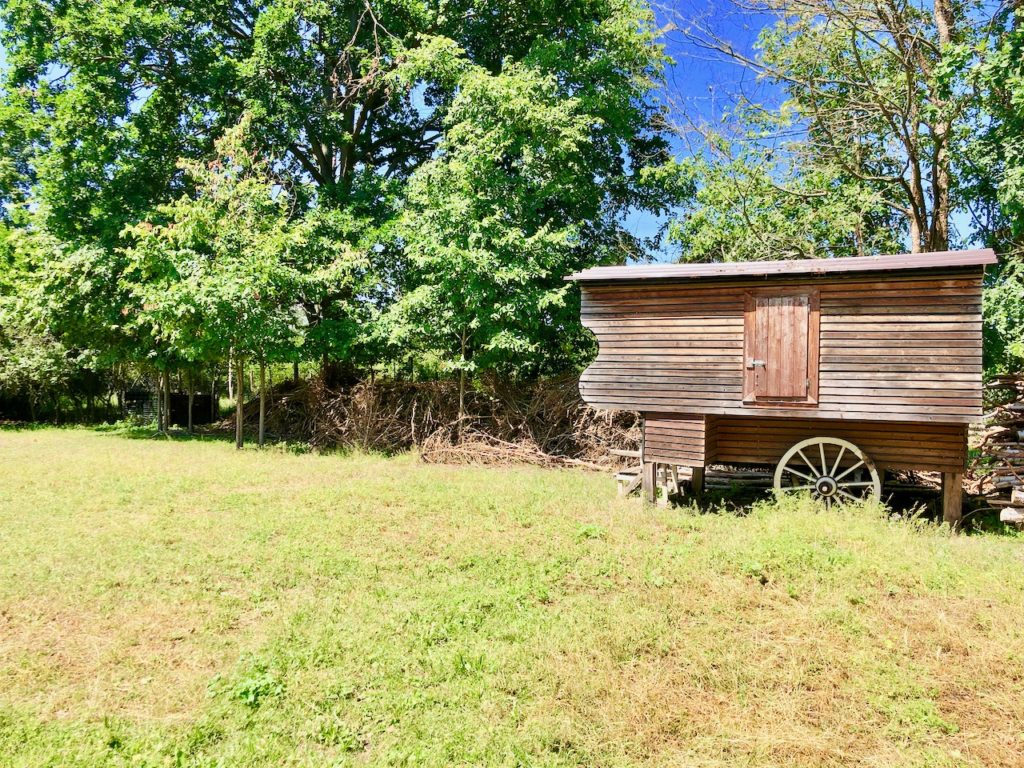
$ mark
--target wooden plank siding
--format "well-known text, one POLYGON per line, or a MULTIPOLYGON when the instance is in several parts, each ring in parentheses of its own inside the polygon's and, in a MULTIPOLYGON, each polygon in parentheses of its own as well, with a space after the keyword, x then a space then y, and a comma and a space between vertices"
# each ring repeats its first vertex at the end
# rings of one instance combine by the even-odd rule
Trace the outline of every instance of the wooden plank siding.
POLYGON ((582 323, 596 334, 601 349, 596 361, 582 374, 580 388, 585 401, 596 407, 649 413, 843 419, 857 421, 968 423, 981 416, 981 266, 938 271, 909 271, 890 274, 849 274, 794 278, 670 281, 650 283, 582 283, 582 323), (785 288, 795 294, 816 292, 819 302, 818 403, 807 405, 744 403, 744 315, 746 294, 785 288))
POLYGON ((644 414, 642 461, 675 464, 685 466, 704 466, 707 448, 704 416, 681 414, 644 414))
POLYGON ((963 472, 967 458, 967 425, 958 424, 838 421, 813 419, 713 416, 704 417, 692 414, 648 414, 644 415, 643 461, 701 468, 711 463, 730 464, 775 464, 792 445, 809 437, 826 436, 842 438, 854 443, 871 457, 880 468, 944 472, 963 472))
POLYGON ((880 468, 962 473, 967 461, 967 426, 961 424, 913 423, 840 421, 813 419, 713 416, 704 417, 692 414, 648 414, 644 418, 643 461, 702 467, 712 463, 731 464, 775 464, 793 444, 808 438, 825 435, 849 440, 868 454, 880 468))
POLYGON ((827 436, 842 438, 855 444, 875 461, 879 468, 948 472, 962 472, 966 463, 966 425, 960 424, 829 421, 814 419, 777 419, 727 416, 715 418, 707 430, 713 433, 715 453, 705 457, 705 461, 723 463, 776 463, 793 444, 810 437, 827 436))

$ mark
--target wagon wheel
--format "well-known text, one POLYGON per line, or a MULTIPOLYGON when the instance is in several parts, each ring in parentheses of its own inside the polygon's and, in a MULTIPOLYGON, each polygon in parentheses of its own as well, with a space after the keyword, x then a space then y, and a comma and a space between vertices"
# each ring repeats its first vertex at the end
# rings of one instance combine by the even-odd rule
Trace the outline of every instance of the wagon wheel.
POLYGON ((801 441, 790 448, 778 463, 774 477, 774 486, 777 491, 810 491, 813 496, 824 501, 827 510, 835 503, 870 498, 877 501, 881 495, 881 484, 878 472, 872 460, 855 445, 845 440, 831 437, 815 437, 801 441))

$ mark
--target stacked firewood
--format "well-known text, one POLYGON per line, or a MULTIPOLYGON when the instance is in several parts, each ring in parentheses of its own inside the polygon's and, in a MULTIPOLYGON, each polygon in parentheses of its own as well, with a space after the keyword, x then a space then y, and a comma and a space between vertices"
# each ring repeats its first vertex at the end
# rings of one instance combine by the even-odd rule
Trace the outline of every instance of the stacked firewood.
POLYGON ((998 376, 987 384, 986 399, 993 405, 986 417, 985 427, 977 444, 978 451, 968 474, 974 492, 987 498, 990 505, 1001 509, 1000 520, 1010 523, 1024 526, 1024 374, 998 376))

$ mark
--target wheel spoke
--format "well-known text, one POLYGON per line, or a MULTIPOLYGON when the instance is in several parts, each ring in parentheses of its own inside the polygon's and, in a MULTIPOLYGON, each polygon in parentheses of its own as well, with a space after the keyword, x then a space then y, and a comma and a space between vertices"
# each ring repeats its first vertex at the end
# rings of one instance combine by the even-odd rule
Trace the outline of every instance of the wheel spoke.
POLYGON ((874 486, 874 481, 856 481, 854 482, 846 482, 840 483, 840 487, 844 488, 853 487, 861 487, 874 486))
POLYGON ((828 469, 826 459, 825 451, 824 442, 819 443, 819 448, 821 460, 821 475, 828 475, 828 469))
POLYGON ((789 466, 787 466, 783 469, 801 478, 809 481, 814 484, 816 478, 810 476, 796 470, 789 466))
POLYGON ((830 473, 829 474, 834 477, 840 465, 842 459, 846 451, 846 446, 840 446, 839 454, 838 455, 830 473))
POLYGON ((811 472, 815 479, 819 476, 817 471, 815 467, 811 461, 805 455, 802 450, 798 450, 797 452, 806 464, 811 472))
POLYGON ((861 460, 847 469, 840 475, 834 478, 837 482, 839 481, 861 466, 865 465, 865 461, 861 460))
POLYGON ((840 489, 837 489, 837 493, 842 496, 852 501, 856 502, 860 501, 858 498, 840 489))

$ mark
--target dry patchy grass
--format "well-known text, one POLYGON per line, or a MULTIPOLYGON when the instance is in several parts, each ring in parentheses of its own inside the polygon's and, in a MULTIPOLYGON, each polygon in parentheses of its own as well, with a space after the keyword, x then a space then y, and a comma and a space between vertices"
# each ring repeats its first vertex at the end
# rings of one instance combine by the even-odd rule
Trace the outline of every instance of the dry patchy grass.
POLYGON ((888 519, 877 509, 848 509, 825 515, 804 502, 759 504, 749 515, 651 509, 615 498, 608 478, 583 472, 426 466, 406 457, 292 455, 278 450, 237 452, 222 442, 134 440, 82 430, 0 431, 0 766, 478 765, 723 766, 1018 766, 1024 761, 1024 542, 1011 536, 951 536, 932 525, 888 519))

